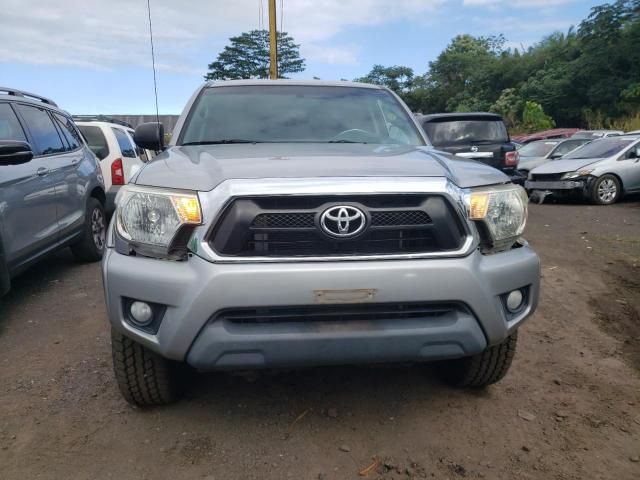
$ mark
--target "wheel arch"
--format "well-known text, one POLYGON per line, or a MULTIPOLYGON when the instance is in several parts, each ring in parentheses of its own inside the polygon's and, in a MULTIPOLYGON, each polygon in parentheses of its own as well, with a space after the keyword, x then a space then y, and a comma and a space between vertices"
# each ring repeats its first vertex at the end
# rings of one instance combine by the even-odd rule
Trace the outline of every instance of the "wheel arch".
POLYGON ((91 198, 95 198, 102 203, 103 206, 107 205, 106 204, 106 195, 104 191, 100 186, 97 186, 92 189, 90 196, 91 198))

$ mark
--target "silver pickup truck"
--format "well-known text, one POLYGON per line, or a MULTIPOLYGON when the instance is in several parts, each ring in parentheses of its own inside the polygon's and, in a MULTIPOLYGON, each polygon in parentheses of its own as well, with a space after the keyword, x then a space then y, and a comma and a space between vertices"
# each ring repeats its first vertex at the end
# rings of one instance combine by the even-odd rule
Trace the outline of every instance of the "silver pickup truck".
POLYGON ((120 191, 103 262, 104 289, 112 332, 114 368, 121 392, 129 402, 139 405, 163 404, 178 398, 189 370, 237 370, 339 364, 440 361, 444 378, 455 385, 481 387, 498 381, 506 374, 514 355, 518 328, 537 306, 539 287, 539 259, 521 238, 527 215, 527 197, 522 189, 493 167, 436 151, 401 100, 386 88, 355 83, 247 80, 203 84, 191 98, 177 124, 169 147, 164 147, 161 124, 141 124, 135 131, 135 142, 142 148, 165 151, 148 164, 120 191))

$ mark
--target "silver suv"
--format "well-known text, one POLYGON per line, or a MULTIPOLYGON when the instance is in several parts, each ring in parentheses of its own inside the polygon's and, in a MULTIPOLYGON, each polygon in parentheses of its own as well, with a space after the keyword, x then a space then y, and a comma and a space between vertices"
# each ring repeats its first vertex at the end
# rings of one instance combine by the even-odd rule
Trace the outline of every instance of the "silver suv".
POLYGON ((97 261, 102 258, 106 228, 104 205, 106 199, 102 175, 96 158, 86 144, 70 116, 49 99, 17 90, 0 87, 0 297, 9 290, 11 278, 48 253, 70 245, 75 256, 81 261, 97 261))
MULTIPOLYGON (((126 400, 137 405, 162 404, 178 398, 187 367, 201 371, 360 363, 441 361, 445 379, 459 386, 485 386, 503 378, 514 356, 518 326, 536 309, 539 287, 539 258, 520 237, 526 222, 527 199, 523 189, 493 167, 433 150, 406 106, 389 89, 345 82, 249 81, 206 83, 192 97, 177 124, 170 147, 143 168, 118 194, 116 212, 108 233, 103 273, 108 313, 112 328, 113 361, 118 384, 126 400)), ((141 124, 133 136, 141 148, 164 150, 161 124, 141 124)))

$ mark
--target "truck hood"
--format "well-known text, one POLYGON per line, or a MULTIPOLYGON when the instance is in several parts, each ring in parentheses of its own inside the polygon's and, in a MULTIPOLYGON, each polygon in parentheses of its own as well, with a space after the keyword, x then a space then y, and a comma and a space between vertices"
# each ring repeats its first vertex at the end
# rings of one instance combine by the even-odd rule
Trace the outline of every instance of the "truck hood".
POLYGON ((603 158, 591 158, 589 159, 562 159, 551 161, 533 169, 530 173, 539 174, 572 172, 584 167, 604 160, 603 158))
POLYGON ((258 144, 237 144, 194 146, 173 146, 145 165, 132 182, 141 185, 208 191, 228 179, 353 177, 446 177, 461 188, 507 183, 509 178, 498 170, 475 161, 457 158, 429 147, 361 144, 272 143, 258 144))

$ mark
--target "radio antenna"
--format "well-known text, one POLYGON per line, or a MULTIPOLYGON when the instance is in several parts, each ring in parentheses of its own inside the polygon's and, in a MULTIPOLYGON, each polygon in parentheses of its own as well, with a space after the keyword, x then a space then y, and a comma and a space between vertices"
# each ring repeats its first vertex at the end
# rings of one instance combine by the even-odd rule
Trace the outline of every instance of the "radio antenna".
POLYGON ((158 126, 158 131, 160 131, 160 127, 158 102, 157 83, 155 61, 154 45, 153 38, 152 25, 150 4, 150 0, 147 0, 149 29, 151 49, 152 65, 153 73, 154 93, 155 97, 156 119, 158 126))

